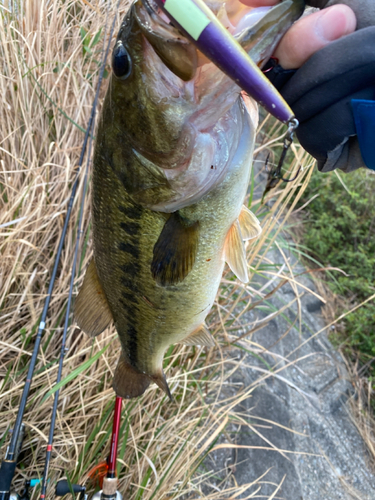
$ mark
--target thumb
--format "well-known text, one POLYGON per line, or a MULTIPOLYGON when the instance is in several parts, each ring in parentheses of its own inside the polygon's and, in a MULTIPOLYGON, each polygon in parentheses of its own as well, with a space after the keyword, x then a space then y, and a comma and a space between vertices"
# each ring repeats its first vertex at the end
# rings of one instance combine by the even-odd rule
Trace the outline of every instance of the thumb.
POLYGON ((278 59, 281 66, 285 69, 297 69, 309 59, 313 54, 327 45, 331 42, 336 40, 355 31, 356 25, 356 18, 354 13, 347 5, 339 4, 304 17, 295 23, 285 35, 278 46, 274 55, 278 59))

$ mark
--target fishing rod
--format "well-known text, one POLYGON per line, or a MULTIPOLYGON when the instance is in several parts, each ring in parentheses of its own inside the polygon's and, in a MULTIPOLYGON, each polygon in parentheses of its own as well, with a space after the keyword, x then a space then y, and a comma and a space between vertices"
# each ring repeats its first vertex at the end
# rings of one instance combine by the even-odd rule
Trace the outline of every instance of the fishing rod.
MULTIPOLYGON (((84 205, 87 190, 89 166, 90 162, 93 137, 91 136, 87 157, 83 187, 76 241, 73 262, 72 266, 70 283, 66 313, 60 353, 58 372, 56 382, 56 386, 61 380, 64 358, 67 351, 66 344, 67 331, 68 331, 71 306, 78 254, 82 232, 84 205)), ((57 389, 54 396, 54 401, 51 419, 48 444, 46 450, 46 455, 40 496, 40 500, 44 500, 46 493, 49 467, 52 451, 54 433, 60 389, 57 389)), ((98 82, 95 96, 93 104, 93 111, 95 111, 104 74, 105 66, 107 60, 114 29, 115 19, 110 32, 106 50, 103 54, 101 64, 98 82)), ((94 112, 91 127, 94 131, 95 119, 95 112, 94 112)), ((108 17, 105 25, 108 25, 108 17)), ((105 36, 104 38, 104 46, 105 44, 105 36)))
MULTIPOLYGON (((112 431, 110 447, 110 452, 105 465, 106 471, 104 479, 103 477, 102 489, 94 494, 91 498, 91 500, 122 500, 122 495, 117 489, 118 479, 116 476, 116 466, 121 416, 122 402, 122 398, 116 395, 114 410, 112 431)), ((61 480, 57 483, 55 492, 58 497, 71 493, 78 493, 80 500, 84 500, 87 498, 85 486, 77 484, 71 484, 66 480, 61 480)), ((102 465, 101 463, 98 467, 102 465)))
MULTIPOLYGON (((66 351, 66 338, 69 322, 69 318, 78 250, 82 224, 84 198, 87 188, 88 169, 93 136, 90 132, 94 130, 95 116, 99 95, 114 29, 115 19, 112 25, 106 50, 103 57, 93 104, 81 151, 75 178, 56 255, 46 298, 44 305, 32 354, 12 434, 10 443, 0 467, 0 500, 9 500, 11 496, 11 486, 15 472, 18 457, 21 450, 25 430, 23 419, 42 338, 46 323, 47 315, 52 295, 65 238, 79 182, 79 178, 88 143, 91 136, 90 146, 86 169, 80 215, 70 287, 58 370, 57 383, 61 380, 63 362, 66 351)), ((43 476, 42 480, 41 499, 45 498, 49 466, 52 450, 54 430, 56 418, 59 390, 55 394, 54 403, 52 412, 50 430, 43 476)), ((26 491, 31 485, 31 481, 25 488, 26 491)), ((118 0, 118 8, 120 0, 118 0)))
POLYGON ((92 110, 85 136, 84 143, 78 164, 76 175, 68 205, 63 228, 58 247, 46 298, 43 309, 27 374, 24 386, 10 443, 0 467, 0 500, 9 500, 11 484, 14 476, 19 452, 22 444, 20 437, 20 432, 34 372, 43 332, 45 331, 46 320, 56 278, 64 242, 79 181, 79 176, 93 121, 94 112, 92 110))

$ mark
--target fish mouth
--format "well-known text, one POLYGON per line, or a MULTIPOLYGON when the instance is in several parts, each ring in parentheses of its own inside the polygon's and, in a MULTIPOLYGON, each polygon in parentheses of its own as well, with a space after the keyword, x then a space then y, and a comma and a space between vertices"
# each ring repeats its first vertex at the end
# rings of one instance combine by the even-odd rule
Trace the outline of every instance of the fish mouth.
MULTIPOLYGON (((272 7, 264 7, 256 8, 247 6, 243 4, 238 0, 212 0, 205 0, 205 4, 209 7, 223 25, 226 28, 233 34, 237 34, 240 30, 244 29, 255 22, 262 15, 272 7), (255 21, 249 21, 249 14, 256 10, 258 15, 254 16, 255 21)), ((159 22, 169 26, 173 26, 173 23, 160 8, 154 0, 142 0, 145 7, 148 11, 150 15, 155 15, 159 18, 159 22)))
MULTIPOLYGON (((217 17, 220 22, 232 35, 236 37, 243 31, 249 28, 268 12, 273 7, 261 7, 257 8, 246 6, 238 0, 205 0, 206 4, 217 17)), ((144 7, 147 12, 147 19, 140 19, 140 23, 142 28, 151 29, 156 33, 167 38, 171 37, 186 38, 173 24, 173 20, 172 22, 154 0, 141 0, 144 7)), ((199 53, 199 57, 201 64, 204 62, 209 63, 209 60, 199 53)))
MULTIPOLYGON (((148 19, 146 22, 147 25, 152 27, 153 31, 162 31, 160 32, 166 31, 169 35, 176 32, 176 29, 168 18, 163 12, 156 2, 152 0, 141 0, 141 4, 142 3, 148 15, 148 19)), ((141 27, 145 28, 146 26, 144 21, 140 18, 140 23, 141 27)))
MULTIPOLYGON (((214 66, 213 62, 208 58, 182 33, 176 27, 154 0, 137 0, 135 11, 138 24, 146 38, 165 65, 178 77, 185 81, 193 80, 197 69, 207 65, 214 66)), ((272 7, 264 7, 256 8, 245 6, 238 0, 206 0, 206 4, 217 17, 219 21, 238 41, 246 49, 242 43, 241 36, 262 18, 272 7)))
MULTIPOLYGON (((147 123, 153 124, 151 132, 147 137, 141 133, 130 139, 139 170, 146 173, 155 167, 169 186, 158 199, 154 199, 147 204, 150 209, 170 213, 197 202, 218 185, 231 168, 235 168, 236 163, 232 161, 245 133, 246 141, 253 135, 257 120, 257 108, 250 100, 248 112, 239 96, 239 87, 212 62, 199 52, 195 45, 176 28, 153 0, 136 0, 132 8, 132 32, 135 38, 134 49, 138 61, 137 68, 138 85, 134 97, 141 106, 130 105, 128 109, 134 110, 135 122, 147 112, 147 123), (138 106, 143 114, 138 114, 138 106)), ((259 64, 268 59, 280 39, 296 17, 294 5, 302 4, 304 0, 288 0, 273 7, 271 12, 243 7, 239 0, 207 0, 206 4, 211 8, 223 25, 230 30, 255 63, 259 64)))

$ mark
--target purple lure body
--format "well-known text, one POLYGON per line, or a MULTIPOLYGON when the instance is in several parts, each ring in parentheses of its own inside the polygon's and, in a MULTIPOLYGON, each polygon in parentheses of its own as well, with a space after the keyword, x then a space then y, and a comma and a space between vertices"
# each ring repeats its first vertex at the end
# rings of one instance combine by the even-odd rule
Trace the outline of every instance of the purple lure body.
POLYGON ((289 122, 294 116, 293 112, 283 98, 245 51, 235 39, 222 25, 210 9, 200 0, 178 0, 180 6, 186 5, 185 13, 192 5, 195 11, 196 7, 207 20, 206 25, 198 34, 190 29, 194 24, 194 20, 186 18, 182 21, 185 26, 181 25, 181 16, 177 20, 171 13, 172 9, 168 9, 168 4, 173 3, 169 0, 155 0, 158 5, 184 35, 188 37, 197 48, 227 75, 243 90, 275 117, 285 123, 289 122))

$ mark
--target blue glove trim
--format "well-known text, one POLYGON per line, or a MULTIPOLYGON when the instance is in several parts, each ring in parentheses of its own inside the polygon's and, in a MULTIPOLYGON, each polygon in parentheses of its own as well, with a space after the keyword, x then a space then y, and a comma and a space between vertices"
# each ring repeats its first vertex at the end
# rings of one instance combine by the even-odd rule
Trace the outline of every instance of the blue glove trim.
POLYGON ((375 101, 357 99, 353 99, 351 102, 353 111, 355 124, 362 157, 367 167, 372 170, 375 170, 375 101))

